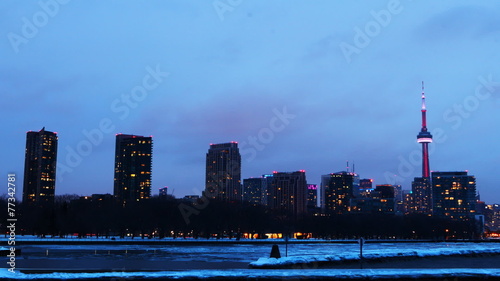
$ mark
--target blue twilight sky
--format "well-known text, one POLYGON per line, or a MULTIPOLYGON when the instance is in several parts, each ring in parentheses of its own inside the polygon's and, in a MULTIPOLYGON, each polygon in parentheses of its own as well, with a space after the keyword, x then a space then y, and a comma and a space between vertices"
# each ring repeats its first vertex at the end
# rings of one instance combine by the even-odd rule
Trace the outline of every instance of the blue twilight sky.
POLYGON ((306 170, 308 182, 320 184, 320 175, 345 170, 347 160, 356 165, 356 171, 363 178, 373 178, 376 184, 399 183, 409 190, 412 177, 421 175, 420 152, 416 137, 420 129, 421 81, 425 81, 428 112, 428 126, 435 139, 431 147, 431 170, 447 171, 466 170, 477 177, 477 187, 486 203, 500 203, 499 183, 500 59, 500 3, 496 1, 263 1, 237 0, 193 1, 96 1, 43 0, 39 1, 1 1, 0 80, 3 158, 0 162, 0 173, 16 172, 21 188, 26 131, 42 129, 58 132, 59 140, 57 194, 74 193, 85 195, 113 192, 113 173, 115 133, 153 135, 153 194, 166 185, 178 198, 187 194, 200 194, 204 187, 205 155, 211 143, 238 141, 242 155, 242 178, 255 177, 274 171, 306 170))

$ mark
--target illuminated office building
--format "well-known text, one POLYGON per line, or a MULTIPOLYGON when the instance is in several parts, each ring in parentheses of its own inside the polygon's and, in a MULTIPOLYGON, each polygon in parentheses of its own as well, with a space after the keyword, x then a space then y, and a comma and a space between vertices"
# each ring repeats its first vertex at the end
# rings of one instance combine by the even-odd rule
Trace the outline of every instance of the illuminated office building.
POLYGON ((354 196, 353 187, 354 189, 354 179, 356 175, 355 173, 345 172, 333 173, 322 176, 321 184, 322 202, 322 207, 323 211, 332 213, 337 214, 345 214, 351 211, 350 201, 354 196))
POLYGON ((284 212, 296 216, 306 212, 307 202, 307 184, 305 172, 304 170, 293 172, 273 172, 272 183, 269 189, 269 195, 268 204, 270 208, 284 212))
POLYGON ((151 194, 152 149, 152 137, 147 137, 134 135, 118 134, 116 135, 115 158, 114 185, 114 196, 124 205, 131 202, 135 202, 150 198, 151 194))
POLYGON ((476 213, 476 181, 474 176, 470 175, 465 171, 459 172, 432 172, 433 207, 433 215, 437 217, 448 218, 454 220, 463 220, 472 219, 476 213))
POLYGON ((241 192, 241 157, 237 142, 229 142, 231 143, 211 144, 206 156, 206 182, 204 195, 208 198, 224 201, 242 201, 241 192))
POLYGON ((31 131, 27 132, 25 156, 24 182, 23 187, 23 202, 29 204, 35 203, 44 204, 54 202, 56 175, 57 152, 58 140, 57 133, 46 131, 44 126, 39 132, 31 131))

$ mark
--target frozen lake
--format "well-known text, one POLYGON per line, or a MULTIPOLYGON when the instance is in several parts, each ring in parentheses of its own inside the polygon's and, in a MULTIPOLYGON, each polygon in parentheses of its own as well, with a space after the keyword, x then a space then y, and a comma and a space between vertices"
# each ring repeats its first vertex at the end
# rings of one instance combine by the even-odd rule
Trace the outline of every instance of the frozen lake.
MULTIPOLYGON (((77 245, 60 245, 56 244, 42 245, 22 245, 18 246, 22 251, 21 259, 42 259, 46 260, 55 259, 101 259, 120 260, 133 259, 190 262, 234 262, 249 263, 264 257, 269 257, 272 245, 259 243, 251 244, 212 243, 191 244, 175 243, 167 245, 77 245)), ((391 255, 400 254, 405 255, 409 254, 421 256, 434 255, 445 255, 465 253, 500 252, 500 243, 484 243, 456 242, 452 243, 438 242, 434 243, 365 243, 363 250, 364 255, 391 255)), ((313 256, 331 256, 350 257, 359 255, 359 245, 354 243, 347 244, 343 243, 323 243, 295 244, 288 244, 288 256, 298 256, 302 257, 313 256)), ((278 241, 282 257, 286 256, 286 248, 283 241, 278 241)))
MULTIPOLYGON (((232 280, 281 280, 291 278, 302 278, 306 281, 324 277, 345 279, 366 278, 373 279, 391 277, 405 278, 419 276, 424 280, 429 276, 453 279, 458 276, 471 276, 478 273, 479 278, 491 277, 500 278, 500 243, 474 243, 468 242, 438 243, 389 243, 366 243, 362 252, 367 256, 372 255, 380 257, 399 255, 403 256, 414 255, 424 258, 407 261, 403 259, 384 263, 372 264, 360 271, 357 262, 335 267, 320 268, 316 264, 295 267, 291 269, 250 269, 248 264, 269 257, 272 245, 267 243, 236 244, 227 242, 217 243, 184 243, 180 241, 166 245, 73 244, 69 245, 52 244, 36 245, 17 245, 23 252, 17 259, 15 276, 5 270, 0 274, 0 278, 7 277, 21 279, 32 279, 47 278, 51 280, 88 278, 88 280, 97 280, 103 277, 111 278, 165 280, 195 280, 201 279, 217 280, 223 276, 232 280), (449 257, 449 255, 464 254, 468 257, 449 257)), ((288 255, 290 260, 299 259, 321 260, 321 258, 334 256, 348 259, 359 257, 359 243, 319 243, 288 244, 288 255)), ((276 241, 284 258, 286 252, 284 242, 276 241)))

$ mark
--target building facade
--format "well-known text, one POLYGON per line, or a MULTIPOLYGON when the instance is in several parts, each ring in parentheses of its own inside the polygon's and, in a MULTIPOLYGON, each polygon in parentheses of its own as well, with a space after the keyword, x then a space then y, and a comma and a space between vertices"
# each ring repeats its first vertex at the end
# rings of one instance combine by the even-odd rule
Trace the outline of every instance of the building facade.
POLYGON ((257 206, 259 205, 268 206, 269 188, 272 183, 272 179, 273 175, 264 175, 259 178, 249 178, 243 180, 243 187, 242 191, 243 201, 250 203, 252 205, 257 206))
POLYGON ((373 179, 360 179, 360 184, 359 186, 360 194, 363 198, 364 197, 368 196, 373 190, 373 179))
POLYGON ((297 216, 306 212, 307 202, 307 184, 305 170, 293 172, 273 172, 272 183, 269 189, 269 193, 268 204, 270 208, 281 211, 285 213, 292 214, 293 216, 297 216))
POLYGON ((249 203, 254 206, 262 205, 263 198, 267 193, 267 189, 265 185, 265 182, 263 178, 249 178, 243 180, 243 189, 242 191, 243 201, 249 203))
POLYGON ((211 144, 206 156, 206 173, 205 190, 204 195, 208 198, 226 201, 242 201, 241 168, 241 157, 237 142, 229 142, 231 143, 211 144))
POLYGON ((433 207, 433 215, 437 217, 448 218, 454 220, 471 220, 476 214, 476 181, 474 176, 470 175, 465 171, 461 171, 459 172, 432 172, 433 207))
POLYGON ((354 194, 353 190, 354 186, 354 180, 355 174, 348 172, 341 172, 337 173, 332 173, 327 175, 323 175, 321 183, 322 203, 322 207, 323 211, 336 214, 345 214, 350 212, 351 208, 350 201, 354 198, 354 194))
POLYGON ((54 201, 56 178, 57 149, 58 143, 58 137, 56 132, 45 131, 45 127, 38 132, 31 131, 27 132, 25 155, 24 182, 23 185, 23 202, 27 204, 35 203, 40 204, 53 203, 54 201))
POLYGON ((307 209, 311 211, 314 211, 315 208, 317 208, 318 202, 318 195, 317 184, 308 184, 307 187, 307 209))
POLYGON ((167 199, 168 197, 168 187, 166 186, 162 188, 159 188, 159 198, 162 199, 167 199))
POLYGON ((362 196, 351 199, 351 213, 358 213, 371 214, 375 213, 394 214, 395 212, 395 194, 394 189, 396 188, 392 185, 384 184, 386 185, 377 185, 375 189, 366 196, 362 196))
POLYGON ((124 206, 128 203, 135 202, 150 198, 151 194, 152 151, 152 137, 136 136, 138 135, 116 134, 115 159, 114 182, 114 196, 124 206))
POLYGON ((432 214, 432 191, 431 178, 423 177, 415 177, 412 183, 412 188, 411 199, 409 209, 409 213, 414 213, 430 215, 432 214))

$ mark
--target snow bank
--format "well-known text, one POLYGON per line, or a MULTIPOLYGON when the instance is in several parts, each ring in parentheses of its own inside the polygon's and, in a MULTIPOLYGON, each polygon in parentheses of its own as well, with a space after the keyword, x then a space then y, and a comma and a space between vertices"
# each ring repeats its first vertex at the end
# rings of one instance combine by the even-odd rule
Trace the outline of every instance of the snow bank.
MULTIPOLYGON (((488 249, 446 249, 440 248, 434 249, 430 248, 428 249, 422 249, 417 251, 413 250, 393 253, 389 252, 369 253, 363 255, 364 260, 387 260, 397 258, 432 257, 445 256, 471 256, 494 255, 500 255, 500 248, 488 249)), ((360 258, 359 253, 343 253, 345 254, 334 255, 312 256, 301 256, 283 257, 279 259, 273 258, 259 258, 257 261, 249 263, 251 268, 281 268, 296 265, 315 264, 313 263, 322 264, 358 261, 360 258)))

